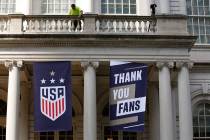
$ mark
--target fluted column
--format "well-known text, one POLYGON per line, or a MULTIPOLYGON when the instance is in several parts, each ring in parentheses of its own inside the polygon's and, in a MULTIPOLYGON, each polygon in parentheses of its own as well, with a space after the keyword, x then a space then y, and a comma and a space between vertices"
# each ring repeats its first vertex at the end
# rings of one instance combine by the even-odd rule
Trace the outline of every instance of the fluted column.
POLYGON ((97 138, 97 126, 96 109, 96 73, 95 69, 98 67, 99 63, 97 62, 82 62, 81 65, 83 67, 84 71, 84 117, 83 121, 84 125, 82 126, 84 127, 83 138, 85 140, 96 140, 97 138))
POLYGON ((19 115, 20 97, 20 72, 19 68, 22 67, 22 61, 7 61, 6 63, 5 61, 5 66, 9 68, 9 72, 8 89, 7 105, 7 109, 6 126, 6 140, 17 140, 19 139, 18 130, 20 129, 19 126, 19 115))
POLYGON ((180 140, 192 140, 193 138, 193 134, 192 117, 191 96, 190 92, 189 79, 189 72, 188 68, 191 67, 192 67, 192 63, 183 63, 179 62, 181 63, 177 63, 177 68, 179 68, 178 77, 178 96, 179 112, 179 116, 180 140))
POLYGON ((159 62, 158 61, 157 66, 159 69, 159 93, 160 117, 160 140, 174 140, 174 131, 173 120, 172 103, 171 86, 170 73, 170 69, 168 69, 173 67, 173 62, 159 62))

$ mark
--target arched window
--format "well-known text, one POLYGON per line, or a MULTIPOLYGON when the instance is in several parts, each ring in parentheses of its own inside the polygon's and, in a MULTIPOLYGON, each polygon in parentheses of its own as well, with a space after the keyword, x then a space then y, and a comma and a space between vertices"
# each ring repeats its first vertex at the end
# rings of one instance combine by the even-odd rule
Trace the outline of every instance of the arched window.
POLYGON ((136 14, 136 0, 101 0, 101 13, 106 14, 136 14))
POLYGON ((194 111, 193 116, 193 124, 194 136, 194 140, 210 140, 210 104, 206 103, 201 103, 203 104, 199 104, 194 111))
POLYGON ((15 12, 15 6, 16 0, 0 0, 0 13, 6 13, 4 14, 13 13, 15 12))
POLYGON ((65 16, 68 12, 71 4, 70 1, 71 0, 42 0, 41 5, 41 10, 42 14, 65 14, 65 16))

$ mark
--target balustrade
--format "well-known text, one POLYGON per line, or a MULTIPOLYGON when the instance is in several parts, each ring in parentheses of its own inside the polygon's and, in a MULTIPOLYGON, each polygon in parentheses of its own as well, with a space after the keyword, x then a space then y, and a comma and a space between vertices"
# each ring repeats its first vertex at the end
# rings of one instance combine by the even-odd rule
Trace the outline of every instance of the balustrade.
POLYGON ((83 32, 83 23, 84 25, 82 18, 80 18, 73 16, 51 16, 47 15, 49 16, 28 16, 24 17, 23 22, 23 31, 26 33, 51 33, 49 32, 56 33, 61 33, 78 32, 83 32), (78 25, 75 29, 73 24, 72 23, 76 20, 77 20, 81 22, 82 27, 79 27, 79 23, 78 25))
POLYGON ((10 19, 8 16, 0 16, 0 34, 7 33, 8 33, 9 29, 10 19))
POLYGON ((175 15, 145 16, 141 16, 109 15, 85 14, 81 17, 65 15, 23 15, 4 15, 0 16, 0 34, 53 34, 51 33, 60 34, 95 34, 102 33, 100 34, 106 33, 105 34, 109 33, 114 34, 148 34, 153 35, 151 34, 162 35, 180 35, 178 34, 186 35, 188 34, 186 29, 187 29, 186 25, 187 20, 187 16, 175 15), (76 20, 81 22, 81 27, 77 26, 76 30, 72 23, 76 20))
POLYGON ((154 32, 157 30, 155 29, 156 23, 156 19, 152 17, 134 16, 98 16, 98 17, 96 20, 96 32, 109 32, 118 33, 122 32, 139 33, 143 33, 154 32))

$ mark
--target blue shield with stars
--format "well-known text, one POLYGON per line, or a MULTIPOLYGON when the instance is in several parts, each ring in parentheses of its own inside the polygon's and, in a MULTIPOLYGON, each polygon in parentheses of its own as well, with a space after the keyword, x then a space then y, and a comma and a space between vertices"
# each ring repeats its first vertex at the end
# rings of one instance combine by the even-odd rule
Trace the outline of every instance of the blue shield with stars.
POLYGON ((70 78, 71 74, 71 67, 70 62, 38 62, 33 64, 34 78, 34 103, 35 125, 35 131, 43 132, 48 131, 65 131, 71 130, 72 126, 71 119, 72 121, 72 117, 71 94, 71 82, 70 78))

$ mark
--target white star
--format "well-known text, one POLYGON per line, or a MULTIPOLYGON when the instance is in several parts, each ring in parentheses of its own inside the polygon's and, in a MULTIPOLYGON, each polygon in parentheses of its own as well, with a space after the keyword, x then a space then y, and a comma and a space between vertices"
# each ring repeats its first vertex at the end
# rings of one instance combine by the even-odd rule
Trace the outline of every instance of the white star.
POLYGON ((52 70, 50 73, 51 76, 54 76, 55 74, 56 73, 52 70))
POLYGON ((45 84, 46 80, 44 78, 41 80, 41 84, 45 84))
POLYGON ((51 84, 56 82, 55 81, 53 78, 50 80, 51 84))
POLYGON ((64 83, 64 79, 62 77, 60 80, 60 83, 64 83))

